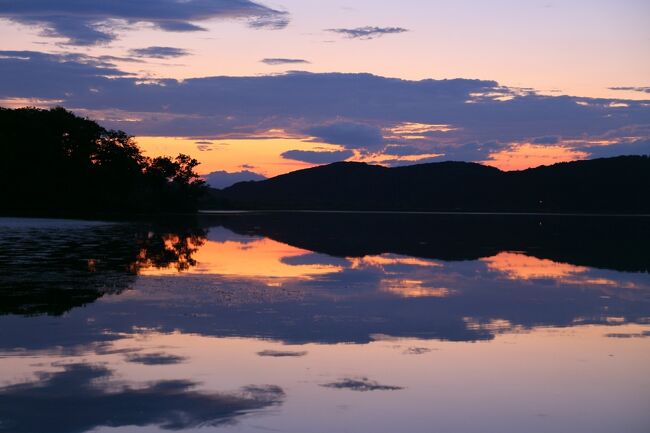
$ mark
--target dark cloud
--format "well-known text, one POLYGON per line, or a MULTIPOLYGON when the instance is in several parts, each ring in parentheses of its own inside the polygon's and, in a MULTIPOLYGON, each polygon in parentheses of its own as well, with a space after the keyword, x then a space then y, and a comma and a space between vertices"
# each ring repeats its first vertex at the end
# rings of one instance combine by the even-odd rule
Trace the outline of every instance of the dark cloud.
POLYGON ((209 141, 196 141, 195 143, 198 150, 202 152, 208 151, 212 151, 213 149, 212 147, 213 143, 209 141))
POLYGON ((258 356, 265 357, 302 357, 308 354, 306 351, 285 351, 269 350, 265 350, 257 353, 258 356))
POLYGON ((89 45, 111 42, 116 36, 113 30, 125 24, 147 23, 165 31, 187 32, 205 30, 194 23, 215 19, 247 19, 251 28, 263 28, 278 29, 286 27, 288 23, 288 16, 286 12, 273 9, 251 0, 144 0, 132 1, 110 0, 97 1, 59 0, 55 2, 48 0, 0 0, 0 17, 19 23, 43 27, 43 35, 66 38, 70 44, 89 45))
POLYGON ((225 188, 239 182, 264 180, 267 178, 260 174, 247 170, 236 172, 216 171, 204 176, 205 179, 209 186, 219 189, 225 188))
POLYGON ((158 59, 173 58, 185 56, 189 55, 191 53, 189 51, 184 49, 172 47, 151 46, 146 48, 133 49, 129 51, 129 55, 136 57, 153 58, 158 59))
POLYGON ((415 146, 407 145, 396 145, 392 144, 394 145, 389 145, 385 147, 383 153, 388 155, 401 156, 412 155, 425 154, 429 152, 427 151, 415 146))
POLYGON ((646 93, 650 93, 650 86, 648 87, 634 87, 626 86, 628 87, 622 86, 624 87, 612 87, 608 88, 611 90, 620 91, 633 91, 646 93))
POLYGON ((298 64, 306 64, 311 63, 308 61, 303 59, 283 58, 266 58, 261 60, 261 63, 266 63, 264 64, 275 66, 275 65, 298 64))
POLYGON ((140 353, 131 353, 126 356, 126 359, 128 362, 141 364, 146 365, 165 365, 178 364, 184 362, 186 358, 170 354, 160 353, 148 353, 144 354, 140 353))
POLYGON ((44 431, 52 433, 73 433, 89 431, 101 426, 114 427, 153 425, 166 430, 177 430, 220 425, 232 422, 239 416, 248 412, 279 404, 284 398, 284 391, 277 386, 255 387, 246 387, 235 393, 206 393, 195 390, 197 383, 181 380, 173 380, 151 383, 144 386, 133 387, 109 382, 113 373, 104 367, 84 364, 65 365, 64 371, 55 373, 41 373, 36 382, 11 385, 0 388, 0 418, 2 422, 0 429, 17 433, 44 431))
POLYGON ((641 333, 610 333, 606 334, 606 337, 613 338, 627 339, 636 338, 643 338, 650 337, 650 333, 649 331, 645 331, 641 333))
POLYGON ((324 164, 341 161, 345 160, 353 156, 353 152, 348 150, 336 151, 314 151, 294 150, 290 150, 281 154, 282 158, 315 164, 324 164))
MULTIPOLYGON (((77 113, 99 119, 107 127, 123 129, 135 135, 157 135, 213 137, 217 139, 258 136, 272 129, 282 129, 292 136, 311 136, 318 140, 343 145, 348 152, 375 153, 387 147, 393 155, 405 156, 409 147, 415 151, 412 155, 443 154, 440 158, 474 161, 482 161, 493 152, 505 149, 515 143, 545 140, 548 146, 555 136, 570 140, 604 137, 613 142, 630 142, 630 137, 649 140, 650 107, 642 101, 614 100, 541 95, 504 88, 493 81, 457 79, 412 81, 360 74, 294 72, 280 75, 248 77, 210 77, 182 80, 165 79, 144 81, 119 70, 109 59, 70 54, 50 54, 28 51, 0 51, 0 98, 30 98, 49 101, 73 108, 77 113), (406 123, 429 125, 450 125, 453 129, 403 135, 392 133, 390 129, 406 123), (510 95, 506 100, 489 95, 510 95)), ((346 155, 292 153, 284 156, 321 164, 346 155)), ((627 152, 639 149, 638 142, 634 149, 613 146, 587 149, 595 155, 610 152, 627 152)))
POLYGON ((379 384, 378 382, 370 380, 365 377, 357 379, 351 378, 347 378, 331 383, 324 384, 320 386, 331 388, 365 392, 368 391, 385 391, 402 390, 403 387, 379 384))
POLYGON ((546 136, 544 137, 538 137, 532 140, 533 145, 534 144, 555 144, 559 143, 560 139, 559 137, 555 136, 546 136))
POLYGON ((410 347, 406 349, 405 349, 403 353, 403 354, 408 355, 420 355, 431 352, 433 350, 432 349, 421 347, 410 347))
POLYGON ((354 39, 361 39, 365 40, 374 39, 389 34, 397 34, 407 32, 407 29, 399 27, 387 27, 365 26, 366 27, 350 28, 339 28, 327 29, 327 31, 343 35, 346 37, 354 39))
POLYGON ((370 125, 346 122, 338 122, 330 124, 313 126, 304 130, 305 133, 321 141, 332 144, 338 144, 355 148, 363 147, 366 148, 373 148, 381 145, 385 142, 380 128, 370 125))

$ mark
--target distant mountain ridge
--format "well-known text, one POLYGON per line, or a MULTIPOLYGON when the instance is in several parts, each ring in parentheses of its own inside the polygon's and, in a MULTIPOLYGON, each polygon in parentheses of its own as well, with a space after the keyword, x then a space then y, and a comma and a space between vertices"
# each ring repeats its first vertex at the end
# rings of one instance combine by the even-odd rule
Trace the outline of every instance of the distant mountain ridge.
POLYGON ((340 162, 297 171, 259 182, 242 182, 221 190, 212 190, 208 208, 222 209, 393 211, 488 212, 563 212, 596 213, 650 213, 650 156, 621 156, 616 157, 561 163, 518 171, 505 172, 490 166, 464 162, 440 162, 391 168, 354 162, 340 162))

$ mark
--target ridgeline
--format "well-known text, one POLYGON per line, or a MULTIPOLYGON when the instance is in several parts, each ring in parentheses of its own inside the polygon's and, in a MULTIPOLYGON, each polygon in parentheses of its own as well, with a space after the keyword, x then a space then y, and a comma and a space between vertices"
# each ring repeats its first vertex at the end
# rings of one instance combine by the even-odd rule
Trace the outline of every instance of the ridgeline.
POLYGON ((391 168, 361 163, 343 162, 293 172, 263 181, 239 183, 222 190, 210 190, 210 208, 234 209, 299 210, 386 211, 492 212, 579 213, 613 213, 650 214, 650 158, 646 156, 622 156, 617 157, 561 163, 518 171, 505 172, 493 167, 467 162, 442 162, 391 168))

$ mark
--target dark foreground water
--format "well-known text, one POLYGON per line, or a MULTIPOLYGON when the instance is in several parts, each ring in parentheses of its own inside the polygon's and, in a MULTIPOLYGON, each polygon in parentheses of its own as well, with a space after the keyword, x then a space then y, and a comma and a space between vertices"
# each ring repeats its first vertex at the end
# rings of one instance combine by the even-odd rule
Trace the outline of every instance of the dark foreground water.
POLYGON ((214 215, 173 221, 120 223, 0 218, 0 432, 22 433, 211 431, 254 432, 523 432, 648 433, 650 423, 650 218, 603 217, 394 215, 275 213, 214 215))

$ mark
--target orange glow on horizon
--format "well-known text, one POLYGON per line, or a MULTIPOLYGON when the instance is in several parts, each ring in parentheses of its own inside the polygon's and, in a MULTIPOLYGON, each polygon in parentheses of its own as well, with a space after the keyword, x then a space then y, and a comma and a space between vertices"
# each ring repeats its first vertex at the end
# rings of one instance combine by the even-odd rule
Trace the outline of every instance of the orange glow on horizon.
POLYGON ((225 139, 208 140, 195 138, 142 136, 135 138, 138 144, 146 155, 151 156, 169 155, 174 156, 179 153, 185 153, 197 159, 201 164, 198 168, 198 172, 203 175, 216 171, 238 172, 244 170, 249 170, 270 177, 301 169, 312 167, 316 165, 304 162, 282 158, 281 154, 290 150, 324 150, 331 151, 340 150, 339 146, 320 143, 316 143, 294 138, 225 139))
POLYGON ((482 162, 484 164, 493 166, 505 171, 522 170, 536 167, 544 165, 550 165, 561 162, 567 162, 587 158, 588 154, 584 152, 557 145, 558 146, 546 146, 530 144, 527 143, 513 146, 509 149, 491 154, 489 159, 482 162))
MULTIPOLYGON (((209 140, 197 138, 140 136, 135 139, 145 154, 149 156, 174 155, 185 153, 198 160, 201 164, 197 170, 203 175, 216 171, 238 172, 246 169, 270 177, 321 165, 283 158, 282 153, 292 150, 319 152, 331 152, 344 150, 342 146, 317 142, 312 139, 287 137, 281 138, 219 139, 209 140)), ((480 162, 506 171, 527 169, 539 166, 584 159, 588 157, 588 153, 560 145, 543 146, 525 143, 491 154, 489 159, 480 162)), ((379 153, 364 155, 357 151, 346 161, 351 161, 382 165, 389 161, 400 161, 416 164, 422 160, 444 156, 444 153, 436 153, 398 156, 379 153)), ((426 125, 414 124, 413 129, 447 127, 446 125, 426 125)), ((609 142, 598 143, 607 146, 609 142)))

